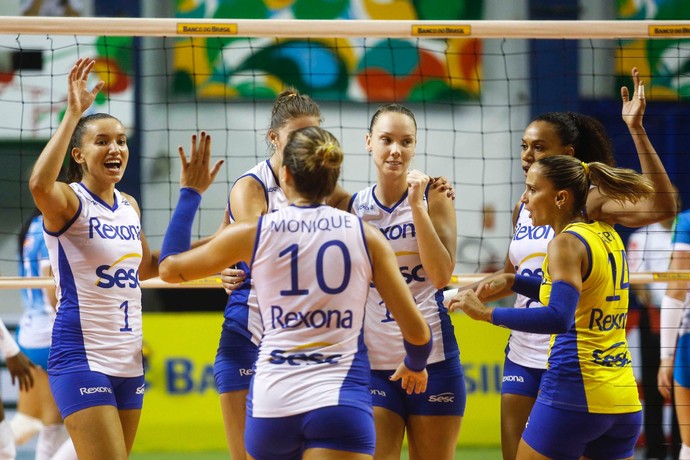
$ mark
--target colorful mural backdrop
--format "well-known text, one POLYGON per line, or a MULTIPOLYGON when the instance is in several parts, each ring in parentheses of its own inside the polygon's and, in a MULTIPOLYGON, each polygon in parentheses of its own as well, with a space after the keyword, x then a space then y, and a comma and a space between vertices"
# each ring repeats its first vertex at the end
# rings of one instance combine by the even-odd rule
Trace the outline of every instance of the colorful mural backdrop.
POLYGON ((114 112, 126 127, 132 127, 134 116, 133 49, 131 37, 72 37, 68 36, 0 35, 0 50, 13 65, 0 66, 0 109, 4 113, 12 113, 18 116, 5 117, 5 121, 0 129, 0 138, 48 138, 59 124, 66 105, 67 75, 79 56, 95 58, 96 62, 90 80, 91 84, 103 79, 105 85, 98 95, 89 112, 114 112), (22 60, 33 61, 31 66, 26 67, 22 60))
MULTIPOLYGON (((287 84, 320 100, 388 101, 443 100, 466 100, 478 98, 481 78, 481 41, 473 38, 444 40, 436 39, 285 39, 228 37, 177 38, 174 54, 174 88, 177 93, 192 94, 202 98, 272 98, 287 84)), ((482 18, 483 0, 456 0, 452 1, 420 0, 176 0, 176 17, 180 19, 226 18, 245 19, 333 19, 468 20, 482 18)))
MULTIPOLYGON (((652 90, 646 93, 658 99, 674 99, 690 97, 690 56, 687 51, 690 44, 690 39, 656 39, 642 40, 622 40, 622 45, 617 52, 617 66, 616 73, 619 79, 617 87, 624 85, 629 78, 629 70, 634 66, 638 67, 643 77, 653 76, 652 81, 645 81, 645 85, 652 90)), ((619 19, 634 20, 685 20, 690 19, 690 2, 686 0, 617 0, 617 15, 619 19)))

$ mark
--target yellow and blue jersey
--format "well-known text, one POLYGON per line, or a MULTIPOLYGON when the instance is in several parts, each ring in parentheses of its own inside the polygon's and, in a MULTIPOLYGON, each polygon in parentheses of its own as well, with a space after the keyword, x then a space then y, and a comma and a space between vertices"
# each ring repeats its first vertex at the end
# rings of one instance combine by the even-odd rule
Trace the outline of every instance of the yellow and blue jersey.
MULTIPOLYGON (((563 231, 577 237, 586 246, 589 260, 588 268, 583 278, 582 289, 573 321, 568 332, 551 336, 548 369, 543 378, 538 400, 545 404, 583 412, 608 414, 627 413, 641 410, 625 329, 628 313, 629 275, 624 244, 614 228, 603 222, 581 222, 568 225, 563 231)), ((547 306, 551 293, 552 281, 548 268, 549 260, 546 256, 543 266, 544 277, 540 292, 540 301, 547 306)))

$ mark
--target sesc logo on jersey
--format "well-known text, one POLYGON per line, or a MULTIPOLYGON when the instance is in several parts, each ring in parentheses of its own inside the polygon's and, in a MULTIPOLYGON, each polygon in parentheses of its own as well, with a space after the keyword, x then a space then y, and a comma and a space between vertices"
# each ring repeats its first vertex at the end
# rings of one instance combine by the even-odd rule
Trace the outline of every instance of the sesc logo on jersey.
POLYGON ((108 289, 116 287, 119 288, 137 288, 140 286, 138 269, 132 268, 116 268, 119 263, 130 258, 137 258, 141 259, 141 254, 131 253, 120 258, 111 265, 102 265, 96 268, 96 274, 98 278, 95 285, 101 288, 108 289))

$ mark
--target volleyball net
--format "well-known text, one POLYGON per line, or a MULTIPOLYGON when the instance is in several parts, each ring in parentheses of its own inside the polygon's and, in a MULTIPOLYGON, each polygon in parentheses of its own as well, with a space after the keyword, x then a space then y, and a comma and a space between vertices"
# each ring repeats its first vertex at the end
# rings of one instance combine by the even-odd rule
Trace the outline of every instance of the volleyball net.
MULTIPOLYGON (((686 190, 690 79, 690 22, 612 21, 527 21, 221 20, 0 17, 0 151, 3 165, 0 169, 0 287, 30 287, 16 277, 19 231, 34 209, 27 183, 31 167, 60 120, 66 104, 67 74, 78 56, 96 58, 92 79, 107 83, 89 112, 108 112, 120 119, 128 130, 130 158, 124 181, 117 187, 137 197, 142 210, 143 228, 152 248, 159 248, 179 191, 179 144, 188 149, 192 134, 203 130, 211 134, 214 159, 227 159, 214 185, 206 192, 194 226, 194 237, 208 236, 220 226, 232 183, 243 173, 271 155, 266 139, 274 96, 288 84, 313 97, 322 109, 323 127, 337 135, 346 153, 340 183, 354 193, 375 182, 375 167, 363 144, 371 116, 382 103, 397 101, 414 110, 418 126, 418 144, 412 167, 446 179, 454 186, 458 230, 458 248, 455 286, 502 268, 512 231, 511 214, 525 186, 519 155, 521 135, 537 110, 578 111, 602 120, 615 144, 618 164, 639 169, 637 155, 620 113, 620 85, 632 88, 631 67, 640 68, 648 104, 644 125, 681 193, 686 190)), ((630 281, 642 283, 687 276, 682 273, 645 273, 632 276, 630 281)), ((219 287, 217 278, 187 285, 192 287, 219 287)), ((33 287, 50 285, 51 280, 37 279, 33 287)), ((165 287, 164 283, 153 281, 143 287, 165 287)))

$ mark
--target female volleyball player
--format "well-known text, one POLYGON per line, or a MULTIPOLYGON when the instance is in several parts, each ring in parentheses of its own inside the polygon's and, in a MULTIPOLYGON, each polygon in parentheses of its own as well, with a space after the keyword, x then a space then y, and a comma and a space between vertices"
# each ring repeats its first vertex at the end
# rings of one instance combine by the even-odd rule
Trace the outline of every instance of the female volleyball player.
POLYGON ((48 365, 50 387, 80 459, 125 459, 131 451, 140 417, 144 390, 142 355, 141 303, 140 281, 157 275, 157 258, 150 251, 142 230, 137 201, 114 188, 125 172, 129 155, 124 127, 115 117, 101 113, 82 117, 104 84, 100 82, 90 91, 87 82, 95 61, 89 59, 79 59, 68 74, 67 110, 60 124, 34 165, 29 185, 35 202, 44 217, 45 238, 57 287, 58 302, 48 365), (57 180, 66 152, 69 156, 68 184, 57 180))
MULTIPOLYGON (((668 284, 661 306, 661 362, 658 373, 659 390, 665 398, 670 399, 673 390, 674 401, 682 443, 679 459, 685 460, 690 459, 690 352, 688 352, 690 341, 690 286, 687 282, 679 281, 673 281, 668 284)), ((669 271, 690 270, 690 209, 679 214, 674 228, 673 249, 669 271)))
POLYGON ((431 327, 434 343, 428 366, 429 386, 426 395, 410 394, 389 378, 404 355, 398 316, 391 311, 395 307, 381 297, 378 284, 371 289, 367 303, 364 338, 368 349, 372 368, 372 393, 377 434, 376 458, 399 458, 404 435, 407 430, 411 458, 453 459, 466 401, 465 383, 452 323, 443 302, 442 289, 448 284, 455 265, 457 226, 453 201, 442 193, 429 193, 429 176, 409 169, 415 153, 417 128, 413 112, 398 104, 388 104, 379 108, 372 118, 366 138, 366 148, 370 151, 377 170, 377 184, 354 194, 349 210, 380 230, 396 253, 399 269, 413 294, 418 308, 431 327))
MULTIPOLYGON (((214 376, 219 393, 226 437, 232 459, 245 458, 244 429, 247 395, 252 374, 252 369, 257 356, 257 347, 263 331, 257 303, 254 283, 246 275, 249 271, 248 263, 242 260, 235 269, 226 270, 224 278, 230 295, 225 309, 220 341, 214 365, 214 376)), ((267 135, 272 151, 271 157, 240 176, 233 185, 230 191, 224 226, 232 222, 253 219, 286 207, 288 201, 278 181, 278 172, 283 162, 283 151, 290 133, 300 128, 320 125, 321 113, 319 107, 309 96, 300 94, 296 89, 288 88, 277 96, 272 109, 270 128, 267 135)))
MULTIPOLYGON (((249 272, 247 262, 241 262, 238 269, 227 269, 222 272, 223 283, 230 296, 225 312, 225 318, 214 368, 216 383, 219 390, 227 440, 232 458, 242 458, 245 454, 243 443, 245 404, 253 367, 262 330, 253 282, 245 276, 249 272)), ((277 171, 282 161, 283 151, 288 135, 300 127, 319 126, 321 119, 320 107, 308 96, 301 94, 294 89, 288 88, 279 94, 273 106, 270 127, 267 136, 273 151, 271 157, 240 176, 231 189, 226 219, 226 223, 252 218, 283 208, 287 205, 287 200, 277 180, 277 171)), ((351 195, 337 184, 327 203, 344 211, 350 203, 351 195)), ((439 195, 452 197, 452 189, 445 185, 445 180, 441 178, 435 185, 439 195)))
POLYGON ((587 164, 568 156, 558 155, 539 160, 529 168, 522 200, 534 226, 550 226, 555 235, 548 247, 540 275, 504 274, 495 276, 475 290, 463 290, 450 301, 450 308, 460 308, 471 317, 515 330, 551 335, 548 369, 543 375, 538 395, 518 448, 517 459, 570 459, 589 458, 632 459, 642 420, 641 407, 626 341, 625 328, 628 308, 629 278, 624 245, 612 225, 586 217, 586 204, 591 185, 597 187, 597 193, 611 201, 636 203, 653 192, 655 188, 649 179, 628 169, 615 168, 596 162, 587 164), (484 306, 479 298, 484 290, 489 295, 507 287, 532 299, 539 299, 546 308, 492 308, 484 306))
MULTIPOLYGON (((588 217, 613 225, 617 223, 632 227, 645 225, 674 216, 676 209, 674 189, 658 156, 647 136, 642 123, 646 103, 643 86, 636 67, 632 71, 634 90, 632 99, 626 87, 622 88, 622 116, 635 143, 643 174, 652 181, 656 193, 643 198, 636 203, 611 201, 593 187, 587 196, 586 211, 588 217)), ((537 395, 541 378, 546 368, 549 336, 512 330, 505 357, 501 402, 501 441, 504 460, 514 460, 523 431, 537 395)), ((523 135, 521 160, 525 174, 534 161, 553 155, 569 155, 587 162, 596 161, 613 165, 613 149, 601 123, 589 116, 568 112, 554 112, 537 117, 526 129, 523 135)), ((523 204, 519 202, 514 211, 514 231, 504 269, 505 273, 529 274, 541 275, 541 266, 548 242, 553 238, 554 232, 549 226, 540 227, 533 224, 523 204)), ((515 308, 533 308, 541 306, 538 301, 518 294, 515 308)), ((481 299, 486 302, 511 295, 510 289, 481 299)), ((476 288, 480 283, 476 283, 469 288, 476 288)))
POLYGON ((340 145, 332 134, 318 127, 306 127, 293 132, 287 137, 278 174, 280 185, 290 205, 271 213, 231 225, 206 244, 189 252, 192 222, 203 192, 213 178, 183 188, 164 240, 160 265, 161 278, 169 282, 179 282, 212 274, 238 261, 249 261, 263 328, 263 332, 248 402, 245 443, 249 457, 260 459, 371 458, 374 450, 374 429, 369 391, 369 365, 362 337, 365 306, 370 283, 374 281, 401 327, 407 351, 392 379, 400 380, 408 393, 420 393, 426 389, 426 361, 432 346, 429 330, 401 276, 393 252, 381 233, 350 214, 323 204, 336 186, 343 157, 340 145))

